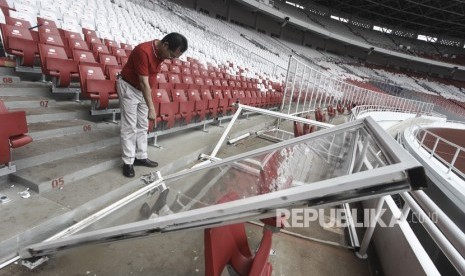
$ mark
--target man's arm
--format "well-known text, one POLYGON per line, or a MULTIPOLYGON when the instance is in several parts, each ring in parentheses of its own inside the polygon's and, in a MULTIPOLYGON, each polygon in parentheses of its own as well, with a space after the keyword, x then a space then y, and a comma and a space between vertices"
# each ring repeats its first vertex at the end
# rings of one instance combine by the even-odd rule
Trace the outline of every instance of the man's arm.
POLYGON ((156 112, 153 104, 151 92, 151 89, 148 76, 143 76, 139 75, 139 80, 142 93, 146 103, 149 109, 148 115, 148 119, 154 121, 156 120, 156 112))

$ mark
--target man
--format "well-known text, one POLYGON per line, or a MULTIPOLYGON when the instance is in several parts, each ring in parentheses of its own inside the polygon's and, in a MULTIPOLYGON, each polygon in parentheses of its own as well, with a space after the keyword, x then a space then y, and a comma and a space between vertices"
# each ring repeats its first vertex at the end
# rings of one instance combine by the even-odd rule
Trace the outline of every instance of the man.
POLYGON ((188 45, 187 40, 184 36, 178 33, 170 33, 161 40, 155 40, 142 43, 136 46, 130 55, 126 64, 122 70, 121 75, 117 82, 117 90, 120 102, 121 118, 121 137, 123 168, 123 175, 127 177, 135 177, 134 166, 158 167, 158 163, 148 159, 147 150, 148 119, 156 122, 156 112, 152 100, 151 91, 156 79, 156 75, 160 70, 160 66, 163 60, 177 58, 183 54, 187 49, 188 45))

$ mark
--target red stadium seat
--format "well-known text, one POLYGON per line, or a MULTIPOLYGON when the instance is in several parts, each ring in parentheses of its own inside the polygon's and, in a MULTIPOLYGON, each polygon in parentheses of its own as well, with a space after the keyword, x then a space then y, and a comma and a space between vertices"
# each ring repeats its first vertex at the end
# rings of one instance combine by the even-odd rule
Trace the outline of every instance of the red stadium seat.
POLYGON ((218 99, 218 105, 217 114, 221 115, 225 115, 228 107, 228 99, 226 98, 224 98, 222 91, 218 89, 214 89, 213 92, 213 97, 214 99, 218 99))
POLYGON ((55 22, 56 21, 50 20, 45 18, 37 17, 37 21, 38 25, 40 25, 54 28, 58 28, 55 22))
POLYGON ((207 110, 208 104, 208 100, 202 98, 200 93, 198 89, 189 89, 187 92, 187 96, 189 101, 194 103, 194 111, 201 122, 202 121, 206 118, 205 117, 207 110))
POLYGON ((100 53, 101 54, 109 55, 110 54, 109 50, 106 45, 96 43, 92 43, 91 46, 91 51, 93 52, 94 56, 97 60, 101 60, 99 58, 100 53))
POLYGON ((211 118, 216 118, 218 112, 219 98, 213 98, 210 90, 208 89, 201 89, 200 94, 202 99, 207 101, 206 115, 207 114, 209 114, 211 118))
POLYGON ((259 247, 254 256, 251 252, 248 243, 244 223, 230 225, 207 229, 204 230, 204 244, 205 266, 205 276, 221 276, 223 271, 228 264, 233 268, 238 275, 263 276, 270 276, 272 272, 272 267, 268 260, 272 242, 272 233, 270 229, 265 229, 259 247))
POLYGON ((186 67, 182 67, 182 68, 181 72, 182 70, 182 75, 191 75, 191 71, 190 68, 186 67))
POLYGON ((28 130, 26 119, 26 115, 24 111, 8 111, 2 100, 0 100, 0 120, 2 123, 2 127, 0 127, 0 164, 5 165, 9 164, 12 160, 12 148, 17 148, 25 145, 32 142, 32 138, 26 134, 28 130))
POLYGON ((117 99, 118 97, 116 90, 116 81, 112 80, 107 80, 100 66, 84 65, 79 65, 79 76, 80 80, 81 92, 83 96, 91 99, 97 101, 96 107, 99 109, 104 109, 108 108, 110 99, 117 99))
POLYGON ((196 111, 195 113, 194 108, 195 103, 193 101, 189 101, 189 100, 186 95, 185 90, 179 89, 172 89, 171 94, 173 101, 174 102, 179 104, 179 113, 185 124, 190 124, 192 120, 192 117, 196 115, 196 111))
POLYGON ((125 50, 117 47, 111 47, 111 53, 117 58, 118 62, 118 63, 122 65, 122 58, 127 58, 127 55, 125 50))
POLYGON ((33 67, 34 63, 34 59, 39 53, 37 42, 36 40, 35 42, 31 33, 28 29, 2 24, 0 24, 2 35, 3 46, 6 53, 17 56, 21 59, 20 65, 29 67, 33 67))
POLYGON ((78 77, 78 63, 72 59, 68 59, 67 55, 64 48, 59 46, 45 44, 39 43, 39 49, 40 57, 42 64, 42 70, 43 74, 52 76, 57 78, 56 86, 61 87, 69 87, 72 77, 78 77))
POLYGON ((172 73, 177 74, 181 74, 181 71, 180 66, 176 65, 173 65, 173 64, 169 66, 169 71, 172 73))
POLYGON ((121 67, 118 62, 115 56, 107 54, 100 53, 99 60, 100 61, 99 63, 103 66, 105 74, 108 78, 110 76, 109 71, 110 73, 110 69, 121 69, 121 67))
POLYGON ((72 50, 73 54, 73 59, 79 63, 80 64, 85 64, 90 65, 101 66, 95 59, 93 55, 90 51, 81 50, 77 49, 74 49, 72 50))
POLYGON ((152 99, 155 105, 156 110, 158 107, 157 113, 159 117, 156 121, 161 121, 165 123, 165 128, 172 128, 175 124, 176 119, 180 118, 179 111, 179 104, 172 102, 168 93, 165 89, 153 89, 152 92, 152 99))

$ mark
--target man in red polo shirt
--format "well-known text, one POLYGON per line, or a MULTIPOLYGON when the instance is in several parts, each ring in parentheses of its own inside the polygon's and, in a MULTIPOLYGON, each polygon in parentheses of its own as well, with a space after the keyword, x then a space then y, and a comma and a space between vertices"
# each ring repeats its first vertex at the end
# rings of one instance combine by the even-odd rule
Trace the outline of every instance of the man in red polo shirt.
POLYGON ((153 104, 151 93, 151 88, 156 80, 156 75, 160 70, 160 64, 166 59, 178 58, 182 53, 186 51, 188 46, 187 39, 182 35, 178 33, 170 33, 161 40, 155 40, 142 43, 136 46, 130 55, 126 64, 122 69, 121 76, 117 82, 117 91, 119 96, 121 115, 121 137, 123 168, 123 175, 127 177, 135 177, 134 166, 138 166, 157 167, 158 163, 148 159, 147 150, 148 119, 156 122, 156 111, 153 104))

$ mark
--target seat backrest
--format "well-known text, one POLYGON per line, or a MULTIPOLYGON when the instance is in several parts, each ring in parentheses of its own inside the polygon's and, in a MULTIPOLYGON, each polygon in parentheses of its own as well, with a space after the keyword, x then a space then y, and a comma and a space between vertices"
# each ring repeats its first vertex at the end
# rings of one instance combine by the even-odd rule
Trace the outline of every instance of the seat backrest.
POLYGON ((231 91, 228 89, 224 90, 222 90, 223 96, 223 98, 231 99, 233 98, 232 95, 231 91))
POLYGON ((73 49, 73 58, 74 60, 79 62, 80 63, 93 63, 97 64, 97 62, 94 57, 92 53, 89 51, 77 49, 73 49))
POLYGON ((40 32, 42 33, 39 33, 39 42, 45 44, 59 46, 63 47, 65 46, 61 37, 59 34, 52 34, 44 32, 40 32))
POLYGON ((198 89, 189 89, 187 93, 188 99, 191 101, 198 101, 202 100, 200 93, 198 89))
POLYGON ((78 49, 82 50, 89 51, 88 44, 87 46, 86 42, 79 38, 68 38, 68 47, 71 49, 78 49))
POLYGON ((133 49, 132 45, 127 44, 123 43, 121 43, 120 46, 122 49, 127 50, 133 50, 133 49))
POLYGON ((91 45, 91 49, 94 54, 94 57, 98 58, 101 54, 110 54, 108 47, 105 45, 97 43, 92 43, 91 45))
POLYGON ((108 39, 105 38, 104 40, 104 44, 109 48, 114 47, 118 47, 118 43, 116 41, 108 39))
POLYGON ((7 25, 14 26, 27 29, 31 27, 32 27, 29 21, 20 19, 7 16, 5 16, 5 21, 7 25))
POLYGON ((200 72, 199 69, 195 68, 191 68, 193 69, 191 71, 193 76, 200 76, 200 72))
POLYGON ((168 81, 171 83, 181 83, 181 82, 180 78, 178 74, 169 73, 168 76, 168 81))
POLYGON ((198 76, 196 76, 195 79, 195 84, 198 85, 204 85, 204 81, 202 77, 198 76))
POLYGON ((184 90, 180 89, 174 89, 172 90, 171 91, 171 97, 172 95, 173 102, 187 102, 188 100, 187 96, 186 95, 184 90))
POLYGON ((100 53, 99 57, 100 63, 101 64, 105 66, 114 65, 112 66, 117 66, 119 65, 117 60, 115 56, 108 54, 106 54, 100 53))
MULTIPOLYGON (((26 40, 33 41, 33 38, 30 31, 26 28, 4 24, 0 23, 3 39, 4 48, 9 47, 9 38, 11 37, 15 37, 20 38, 26 40)), ((7 51, 10 49, 6 49, 7 51)))
POLYGON ((157 73, 156 80, 157 83, 167 83, 166 75, 163 73, 157 73))
POLYGON ((65 30, 63 30, 64 37, 69 40, 72 39, 77 40, 84 41, 83 37, 81 33, 65 30))
POLYGON ((177 65, 173 65, 173 64, 169 66, 169 71, 176 74, 181 74, 181 70, 179 66, 177 65))
POLYGON ((55 21, 48 19, 40 17, 37 17, 37 21, 38 25, 46 26, 54 28, 57 28, 57 26, 55 22, 55 21))
MULTIPOLYGON (((84 34, 85 38, 90 37, 98 37, 98 36, 95 30, 88 29, 86 28, 82 28, 82 33, 84 34)), ((87 39, 86 40, 87 42, 87 39)))
POLYGON ((185 75, 191 75, 191 73, 190 68, 186 67, 182 67, 182 74, 185 75))
POLYGON ((214 90, 213 91, 213 98, 216 99, 222 99, 224 98, 222 93, 221 90, 217 89, 216 89, 214 90))
POLYGON ((127 57, 126 51, 125 50, 118 47, 113 47, 115 46, 111 47, 111 53, 116 56, 119 57, 127 57))
POLYGON ((213 82, 211 78, 205 78, 204 81, 204 85, 207 85, 212 86, 213 84, 213 82))
POLYGON ((185 84, 194 84, 194 82, 192 78, 192 76, 188 75, 184 75, 182 78, 182 82, 185 84))
POLYGON ((81 89, 82 92, 86 93, 87 85, 87 81, 88 79, 101 80, 105 80, 105 76, 101 67, 97 65, 79 65, 79 77, 80 81, 81 89))
POLYGON ((200 96, 201 94, 202 99, 212 100, 213 98, 210 90, 208 89, 201 89, 200 96))
POLYGON ((40 57, 42 64, 43 67, 46 66, 46 59, 49 58, 68 59, 64 48, 59 46, 40 43, 39 44, 39 49, 40 57))
POLYGON ((153 95, 153 101, 159 103, 170 103, 171 101, 168 92, 164 89, 154 89, 153 92, 155 92, 151 95, 153 95))
MULTIPOLYGON (((59 29, 54 27, 48 26, 42 26, 38 28, 39 35, 40 33, 43 33, 55 35, 61 35, 59 29)), ((40 39, 40 35, 39 36, 40 39)))

